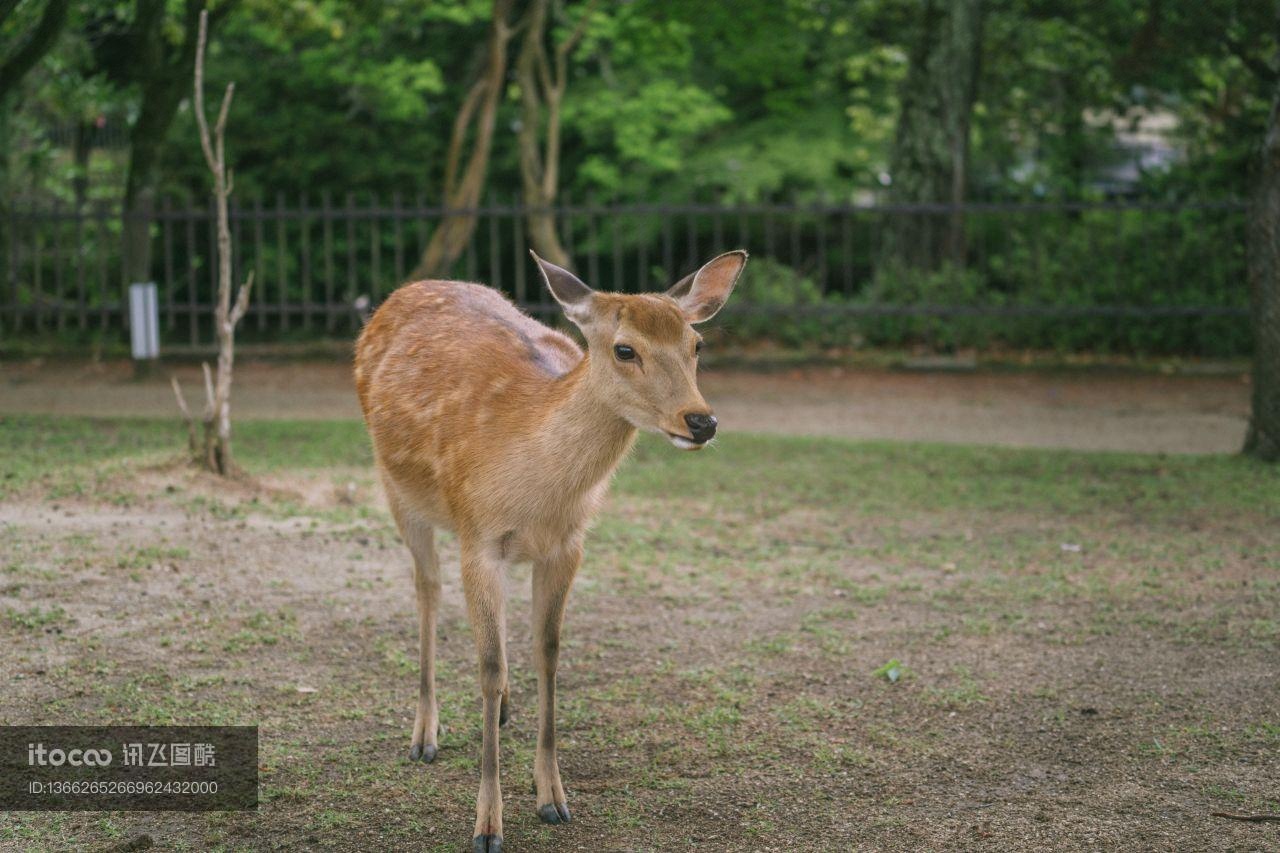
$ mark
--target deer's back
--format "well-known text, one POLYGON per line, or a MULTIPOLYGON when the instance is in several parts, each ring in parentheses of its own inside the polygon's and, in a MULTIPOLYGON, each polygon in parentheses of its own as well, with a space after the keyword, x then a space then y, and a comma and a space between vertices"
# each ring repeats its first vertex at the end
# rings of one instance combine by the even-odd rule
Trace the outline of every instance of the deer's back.
POLYGON ((415 380, 426 381, 445 371, 454 381, 481 380, 493 374, 526 378, 533 383, 555 379, 570 371, 582 358, 582 352, 571 339, 524 314, 496 290, 482 285, 452 281, 422 281, 399 288, 382 304, 361 333, 356 350, 357 390, 367 410, 369 393, 380 379, 395 381, 401 369, 407 369, 415 380), (388 362, 394 362, 395 371, 387 371, 388 362))
POLYGON ((430 490, 447 486, 450 478, 462 480, 498 449, 498 437, 518 433, 529 417, 536 417, 543 401, 555 394, 556 382, 582 361, 583 353, 571 339, 522 313, 497 291, 481 285, 449 281, 423 281, 401 287, 385 300, 363 330, 356 345, 355 372, 357 390, 380 465, 394 481, 430 490))

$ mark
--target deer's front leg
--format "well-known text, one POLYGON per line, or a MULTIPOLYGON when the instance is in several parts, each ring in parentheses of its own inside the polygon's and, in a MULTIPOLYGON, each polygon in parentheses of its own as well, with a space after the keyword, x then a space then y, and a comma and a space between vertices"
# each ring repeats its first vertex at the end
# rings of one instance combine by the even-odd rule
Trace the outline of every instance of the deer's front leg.
POLYGON ((581 546, 574 544, 555 557, 535 564, 533 575, 533 613, 532 618, 533 652, 538 679, 538 738, 534 771, 538 815, 542 821, 553 824, 570 822, 570 814, 558 767, 556 750, 555 697, 560 635, 565 605, 569 590, 581 560, 581 546))
POLYGON ((495 549, 488 544, 463 541, 462 546, 462 578, 479 659, 479 679, 483 702, 481 781, 477 802, 477 814, 473 842, 473 853, 500 853, 502 841, 502 804, 499 777, 499 723, 503 698, 507 686, 506 633, 501 562, 495 549))

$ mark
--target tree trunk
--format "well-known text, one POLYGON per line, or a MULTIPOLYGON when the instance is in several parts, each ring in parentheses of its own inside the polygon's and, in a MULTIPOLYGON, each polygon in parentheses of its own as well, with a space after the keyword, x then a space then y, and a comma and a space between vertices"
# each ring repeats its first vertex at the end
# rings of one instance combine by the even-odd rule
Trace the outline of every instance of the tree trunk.
POLYGON ((560 159, 561 107, 566 88, 569 55, 582 36, 594 5, 589 2, 575 30, 554 49, 554 62, 547 57, 546 42, 550 2, 546 0, 533 0, 525 19, 522 49, 516 65, 516 76, 521 96, 521 125, 518 138, 524 202, 526 206, 526 227, 531 247, 542 257, 563 268, 572 269, 572 260, 562 245, 557 231, 554 207, 558 193, 558 176, 560 159), (545 144, 543 139, 545 106, 545 144))
MULTIPOLYGON (((21 80, 54 45, 65 25, 70 4, 69 0, 48 0, 39 21, 24 44, 7 56, 0 56, 0 102, 13 91, 21 80)), ((0 15, 0 23, 12 12, 13 6, 7 6, 5 14, 0 15)))
MULTIPOLYGON (((1267 132, 1261 151, 1258 180, 1254 194, 1250 218, 1248 274, 1250 281, 1255 350, 1252 383, 1252 411, 1244 449, 1245 453, 1266 461, 1280 461, 1280 82, 1276 83, 1267 132)), ((1276 32, 1280 35, 1280 4, 1278 4, 1276 32)))
POLYGON ((411 275, 415 280, 446 275, 471 240, 476 224, 475 208, 479 205, 485 182, 497 111, 503 91, 507 66, 507 46, 512 34, 508 21, 513 0, 494 0, 485 63, 456 116, 447 157, 443 199, 444 215, 411 275), (458 171, 473 124, 474 135, 466 165, 460 176, 458 171))
POLYGON ((232 304, 232 270, 233 258, 227 201, 232 191, 232 182, 226 168, 225 145, 225 129, 234 92, 234 83, 227 86, 213 131, 209 129, 204 109, 203 90, 204 57, 208 22, 208 12, 202 12, 199 19, 195 56, 193 102, 203 153, 214 180, 217 232, 218 278, 215 313, 215 329, 218 341, 216 381, 212 376, 207 363, 203 365, 206 397, 203 449, 196 448, 194 419, 175 379, 172 384, 180 409, 187 420, 192 451, 209 471, 224 476, 239 473, 232 454, 230 404, 234 358, 234 335, 236 326, 247 310, 252 283, 251 273, 232 304))
MULTIPOLYGON (((204 9, 204 0, 186 0, 183 10, 181 43, 172 49, 167 43, 165 5, 164 0, 149 0, 138 4, 137 20, 131 38, 137 60, 132 70, 141 86, 141 101, 138 117, 130 131, 130 147, 122 212, 122 249, 124 284, 148 281, 151 277, 151 227, 155 205, 157 166, 161 149, 186 91, 185 80, 194 59, 199 21, 204 9)), ((228 2, 219 6, 214 22, 229 12, 234 2, 228 2)))
POLYGON ((967 196, 971 114, 976 95, 981 55, 983 0, 924 0, 919 27, 901 92, 901 105, 890 162, 892 201, 905 204, 949 204, 946 216, 929 213, 905 213, 895 216, 886 239, 887 256, 908 267, 934 269, 944 260, 962 264, 965 252, 963 212, 958 209, 967 196))
POLYGON ((124 284, 150 281, 152 272, 151 229, 155 206, 157 165, 162 145, 174 118, 181 99, 179 91, 166 81, 144 85, 142 107, 138 117, 130 131, 130 146, 122 211, 122 252, 124 284))
POLYGON ((126 178, 126 188, 122 208, 122 270, 124 278, 123 285, 151 280, 151 224, 154 213, 154 165, 160 143, 149 140, 145 142, 134 141, 131 146, 126 178))

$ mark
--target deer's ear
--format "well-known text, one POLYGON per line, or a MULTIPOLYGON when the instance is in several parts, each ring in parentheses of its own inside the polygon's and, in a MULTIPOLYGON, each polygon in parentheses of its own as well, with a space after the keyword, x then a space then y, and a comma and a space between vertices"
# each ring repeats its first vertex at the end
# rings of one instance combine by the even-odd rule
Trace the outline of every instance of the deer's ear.
POLYGON ((700 323, 710 319, 716 314, 728 299, 747 260, 748 254, 743 250, 735 250, 719 256, 708 262, 695 273, 683 279, 667 291, 667 295, 675 299, 690 323, 700 323))
POLYGON ((541 258, 531 250, 530 253, 535 261, 549 290, 571 321, 580 326, 587 322, 591 316, 594 291, 572 273, 541 258))

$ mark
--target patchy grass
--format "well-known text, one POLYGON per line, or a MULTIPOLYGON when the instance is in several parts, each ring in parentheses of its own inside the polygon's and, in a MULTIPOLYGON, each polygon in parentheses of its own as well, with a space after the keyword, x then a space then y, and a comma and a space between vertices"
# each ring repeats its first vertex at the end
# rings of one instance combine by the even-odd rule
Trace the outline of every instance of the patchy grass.
MULTIPOLYGON (((1198 456, 1181 457, 848 441, 820 438, 737 435, 723 437, 708 452, 673 455, 666 444, 644 436, 618 480, 618 492, 643 497, 709 502, 709 510, 731 505, 764 514, 801 505, 838 505, 867 516, 955 509, 1001 512, 1032 506, 1037 510, 1064 513, 1117 511, 1149 521, 1167 521, 1192 510, 1261 512, 1268 520, 1280 520, 1280 472, 1242 457, 1198 456), (744 494, 743 471, 751 471, 750 489, 744 494)), ((179 456, 186 436, 177 421, 11 416, 0 416, 0 487, 9 491, 62 474, 84 475, 120 459, 161 459, 179 456)), ((354 421, 272 421, 239 422, 236 429, 236 457, 252 473, 372 465, 371 451, 363 425, 354 421)))
MULTIPOLYGON (((1274 759, 1280 741, 1280 472, 1241 459, 1005 450, 730 435, 698 455, 642 438, 593 532, 568 615, 560 685, 561 765, 576 819, 566 828, 539 825, 529 793, 537 687, 529 666, 527 568, 512 570, 510 659, 515 715, 502 737, 507 837, 512 848, 757 849, 826 845, 841 849, 1073 849, 1271 848, 1278 839, 1272 826, 1210 822, 1211 810, 1277 811, 1274 759)), ((405 762, 418 662, 408 560, 373 485, 368 443, 358 422, 238 423, 237 452, 255 480, 222 489, 178 466, 183 431, 172 422, 4 417, 0 425, 0 665, 0 723, 255 723, 261 727, 262 807, 250 814, 11 814, 0 816, 0 844, 29 849, 107 848, 147 833, 166 849, 458 849, 469 838, 479 763, 474 657, 456 572, 457 541, 441 536, 446 574, 437 683, 445 734, 434 766, 405 762)))
MULTIPOLYGON (((86 487, 93 474, 118 473, 120 461, 151 463, 180 457, 186 443, 185 427, 176 420, 69 418, 33 415, 0 415, 0 497, 33 483, 45 484, 51 496, 91 494, 86 487)), ((372 465, 372 454, 362 422, 350 421, 315 422, 253 421, 236 424, 235 443, 238 460, 254 474, 283 470, 372 465)))

